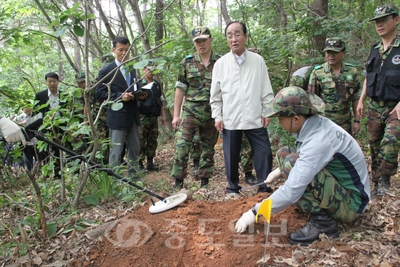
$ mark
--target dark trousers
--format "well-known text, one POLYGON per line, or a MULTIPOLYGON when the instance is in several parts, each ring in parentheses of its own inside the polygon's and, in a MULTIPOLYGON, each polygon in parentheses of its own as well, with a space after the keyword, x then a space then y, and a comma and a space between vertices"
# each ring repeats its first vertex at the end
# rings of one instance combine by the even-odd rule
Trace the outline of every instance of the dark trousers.
POLYGON ((23 152, 24 156, 24 162, 26 169, 30 171, 33 167, 33 160, 37 161, 38 159, 36 154, 35 147, 34 145, 28 145, 24 148, 23 152))
MULTIPOLYGON (((239 172, 238 168, 240 159, 240 154, 243 132, 247 137, 254 153, 253 156, 254 165, 257 177, 259 183, 263 182, 271 171, 272 165, 272 154, 271 147, 267 131, 265 128, 257 128, 259 129, 243 130, 231 130, 223 129, 223 146, 226 175, 229 186, 226 190, 229 193, 238 193, 241 188, 239 185, 239 172)), ((264 184, 259 187, 259 191, 266 191, 266 185, 264 184)))

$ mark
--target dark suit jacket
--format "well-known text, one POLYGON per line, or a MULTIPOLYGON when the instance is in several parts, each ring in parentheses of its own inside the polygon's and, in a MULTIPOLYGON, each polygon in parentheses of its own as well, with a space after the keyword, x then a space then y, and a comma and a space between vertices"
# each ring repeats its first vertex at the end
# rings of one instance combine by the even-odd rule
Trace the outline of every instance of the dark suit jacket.
MULTIPOLYGON (((122 130, 126 130, 131 128, 133 124, 140 125, 140 121, 138 108, 136 99, 128 101, 123 101, 123 108, 117 111, 112 110, 110 105, 107 110, 107 118, 106 123, 107 127, 113 129, 122 130)), ((111 101, 121 97, 122 94, 124 93, 128 86, 124 77, 119 68, 116 68, 117 74, 111 86, 111 101)), ((107 77, 96 89, 95 95, 98 100, 102 102, 107 99, 108 95, 108 89, 105 84, 110 82, 114 76, 114 72, 107 77)), ((99 71, 98 80, 99 81, 114 69, 117 65, 114 61, 103 68, 99 71)), ((136 78, 136 74, 134 70, 130 72, 131 84, 135 82, 136 78)), ((137 85, 138 89, 142 86, 138 83, 137 85)))
POLYGON ((41 105, 47 104, 47 105, 39 109, 39 112, 42 112, 44 116, 50 109, 50 105, 48 103, 49 98, 48 95, 48 90, 46 87, 46 89, 37 93, 36 92, 35 98, 35 102, 38 101, 40 101, 34 106, 36 107, 43 106, 41 105))
MULTIPOLYGON (((50 106, 48 94, 48 90, 46 87, 46 89, 35 94, 35 102, 37 102, 35 105, 35 109, 39 108, 37 112, 41 112, 45 117, 46 113, 50 111, 50 106)), ((66 104, 63 100, 61 94, 62 96, 62 94, 60 90, 58 91, 59 95, 59 106, 64 107, 66 106, 66 104)), ((59 127, 58 130, 59 131, 60 131, 59 127)))

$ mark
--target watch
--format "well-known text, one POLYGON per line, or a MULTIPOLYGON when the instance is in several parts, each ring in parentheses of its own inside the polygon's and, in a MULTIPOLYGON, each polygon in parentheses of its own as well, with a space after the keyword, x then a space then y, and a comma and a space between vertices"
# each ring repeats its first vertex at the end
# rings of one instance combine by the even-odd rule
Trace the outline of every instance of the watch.
POLYGON ((354 123, 360 123, 360 120, 354 120, 354 123))

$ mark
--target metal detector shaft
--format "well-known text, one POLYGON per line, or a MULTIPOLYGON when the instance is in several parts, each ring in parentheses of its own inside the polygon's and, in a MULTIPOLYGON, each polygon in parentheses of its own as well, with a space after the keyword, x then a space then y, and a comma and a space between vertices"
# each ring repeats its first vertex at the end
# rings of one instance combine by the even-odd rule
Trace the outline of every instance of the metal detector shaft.
POLYGON ((105 168, 81 155, 62 146, 50 140, 49 140, 43 136, 38 132, 37 131, 35 135, 38 140, 39 140, 43 141, 71 155, 76 157, 82 161, 87 163, 94 167, 94 168, 105 172, 109 175, 113 176, 118 179, 122 181, 127 183, 132 186, 147 193, 148 194, 159 199, 162 201, 166 198, 164 198, 152 192, 147 189, 142 187, 131 181, 117 174, 109 168, 105 168))

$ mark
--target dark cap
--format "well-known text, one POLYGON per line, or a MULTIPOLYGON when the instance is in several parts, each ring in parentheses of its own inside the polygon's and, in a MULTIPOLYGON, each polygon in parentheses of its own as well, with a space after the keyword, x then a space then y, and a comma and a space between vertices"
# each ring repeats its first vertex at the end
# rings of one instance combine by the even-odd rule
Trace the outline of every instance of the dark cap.
POLYGON ((79 83, 81 82, 85 82, 85 72, 78 72, 80 73, 76 73, 75 76, 75 82, 79 83))
POLYGON ((399 11, 397 7, 395 5, 391 4, 385 4, 387 5, 382 5, 377 7, 374 13, 374 17, 369 21, 373 21, 380 18, 390 15, 394 14, 399 15, 399 11))
POLYGON ((334 37, 332 38, 327 38, 325 42, 325 47, 323 51, 323 52, 328 51, 340 52, 341 51, 345 49, 345 44, 341 39, 334 37))
POLYGON ((211 34, 210 30, 206 27, 202 26, 199 26, 192 30, 192 34, 194 38, 193 39, 193 43, 195 40, 202 39, 207 39, 212 37, 211 34))

